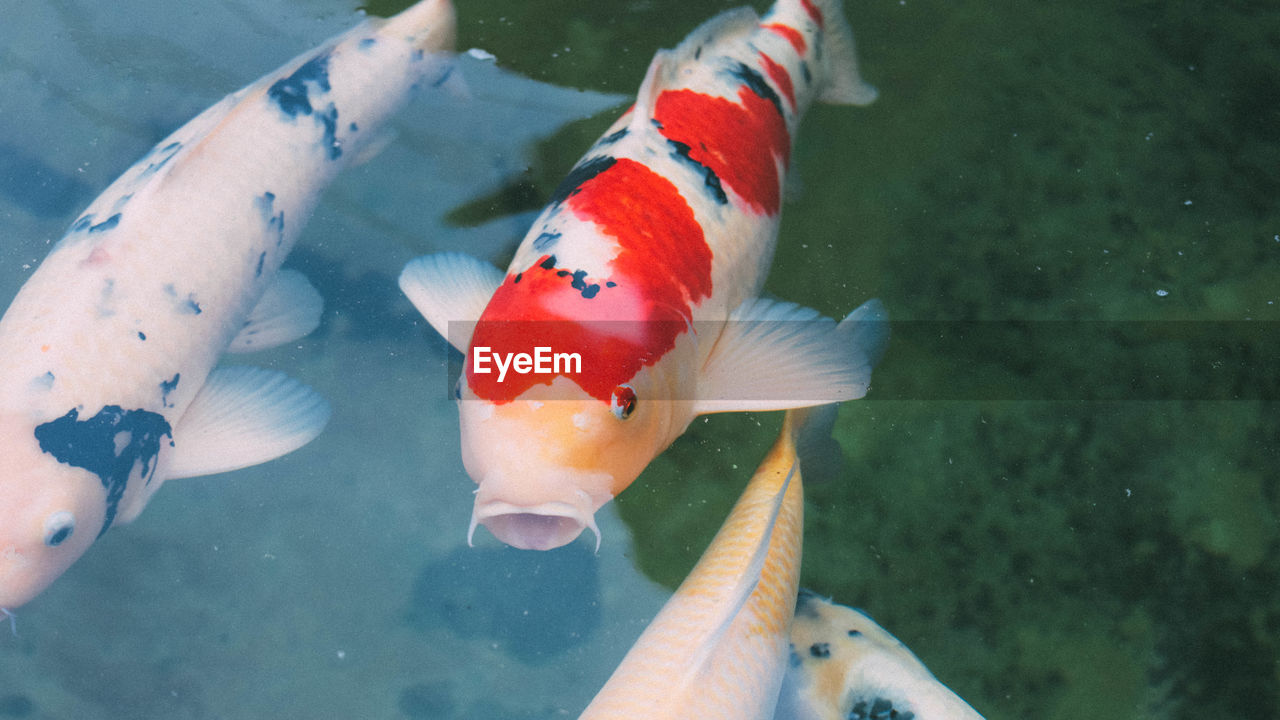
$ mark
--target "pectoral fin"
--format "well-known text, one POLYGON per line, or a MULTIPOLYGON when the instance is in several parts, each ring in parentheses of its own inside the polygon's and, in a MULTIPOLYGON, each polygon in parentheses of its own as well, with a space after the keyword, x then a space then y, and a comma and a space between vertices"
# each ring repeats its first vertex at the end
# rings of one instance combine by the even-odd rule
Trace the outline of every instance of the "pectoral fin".
POLYGON ((813 310, 793 304, 757 298, 743 304, 730 318, 702 370, 695 407, 697 413, 774 410, 819 405, 863 397, 869 387, 872 368, 883 354, 888 338, 887 316, 879 300, 868 301, 838 324, 813 310))
POLYGON ((165 478, 191 477, 229 471, 269 461, 302 447, 318 435, 330 417, 329 403, 310 388, 278 372, 249 367, 225 367, 213 371, 173 430, 174 451, 165 478))
POLYGON ((301 272, 281 269, 250 314, 244 326, 228 347, 229 352, 248 352, 272 348, 298 339, 307 335, 318 327, 323 310, 323 300, 320 294, 301 272))
POLYGON ((460 253, 439 253, 415 258, 406 265, 399 278, 399 287, 432 327, 461 352, 466 352, 475 322, 480 318, 491 297, 505 278, 505 274, 497 268, 476 258, 460 253), (450 323, 455 325, 450 333, 450 323))

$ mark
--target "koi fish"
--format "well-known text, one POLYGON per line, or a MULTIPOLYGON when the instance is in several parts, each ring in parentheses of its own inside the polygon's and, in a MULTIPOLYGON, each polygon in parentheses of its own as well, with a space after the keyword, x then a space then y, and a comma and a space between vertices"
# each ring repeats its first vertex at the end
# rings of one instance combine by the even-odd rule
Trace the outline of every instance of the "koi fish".
POLYGON ((223 352, 242 352, 280 345, 309 333, 319 322, 322 301, 312 286, 297 272, 277 272, 328 182, 370 143, 365 142, 407 98, 414 85, 448 74, 449 61, 428 54, 452 47, 455 16, 448 0, 425 0, 388 21, 361 24, 219 102, 164 139, 90 205, 19 291, 0 322, 0 606, 5 616, 46 588, 112 526, 134 520, 165 480, 228 471, 268 461, 300 447, 318 435, 329 417, 328 405, 313 391, 277 373, 250 368, 213 368, 223 352))
POLYGON ((767 719, 772 717, 788 660, 788 633, 794 611, 800 571, 803 519, 803 487, 795 440, 804 419, 795 411, 789 411, 779 437, 750 480, 733 509, 699 561, 628 652, 614 673, 580 716, 581 720, 690 718, 767 719))
POLYGON ((528 232, 505 273, 462 254, 437 254, 414 259, 403 270, 399 285, 427 321, 466 357, 457 387, 464 467, 478 486, 467 540, 482 523, 501 541, 521 549, 547 549, 565 545, 589 527, 601 543, 593 513, 631 483, 700 413, 784 409, 861 397, 868 387, 871 363, 883 342, 865 329, 884 326, 881 306, 872 300, 837 326, 811 310, 758 297, 773 256, 791 141, 805 110, 813 101, 864 104, 876 95, 858 76, 852 35, 838 0, 780 0, 763 19, 749 8, 729 11, 703 24, 675 49, 655 56, 634 104, 577 163, 528 232))
POLYGON ((806 590, 797 591, 802 553, 803 505, 802 469, 819 455, 834 417, 834 406, 788 412, 780 436, 747 485, 719 532, 687 577, 634 644, 579 719, 584 720, 695 718, 806 720, 982 720, 970 706, 935 679, 906 647, 863 613, 822 599, 806 590))
POLYGON ((830 602, 808 591, 801 591, 791 631, 792 662, 785 677, 775 720, 981 720, 981 716, 966 702, 936 679, 919 659, 903 644, 862 612, 830 602))

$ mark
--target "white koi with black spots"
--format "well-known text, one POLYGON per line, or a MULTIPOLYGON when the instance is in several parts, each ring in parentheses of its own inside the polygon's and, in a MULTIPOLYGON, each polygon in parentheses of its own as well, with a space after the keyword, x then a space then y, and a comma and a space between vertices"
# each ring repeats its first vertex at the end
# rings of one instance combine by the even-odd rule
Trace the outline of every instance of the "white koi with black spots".
POLYGON ((319 323, 320 296, 298 273, 277 272, 324 189, 420 84, 444 79, 452 61, 432 53, 453 48, 454 16, 449 0, 424 0, 390 20, 363 23, 224 99, 163 140, 88 207, 18 292, 0 322, 0 609, 12 609, 30 600, 63 573, 108 527, 134 519, 165 480, 225 471, 271 460, 305 444, 318 434, 328 419, 328 405, 312 391, 274 372, 242 368, 213 370, 223 352, 266 348, 303 336, 319 323))
POLYGON ((941 683, 903 643, 861 611, 834 603, 808 591, 800 591, 791 631, 792 658, 781 690, 775 720, 982 720, 982 716, 958 695, 941 683))
POLYGON ((526 236, 505 272, 454 253, 412 260, 401 275, 400 286, 428 321, 468 358, 459 391, 463 461, 478 486, 470 528, 483 524, 499 539, 518 548, 545 549, 567 544, 588 528, 598 535, 593 513, 629 485, 700 413, 794 408, 863 396, 881 340, 865 330, 884 326, 880 304, 869 302, 838 326, 809 309, 758 298, 771 263, 779 225, 784 178, 799 120, 812 102, 867 103, 876 93, 858 75, 852 35, 839 0, 779 0, 763 18, 747 7, 723 13, 694 31, 678 48, 655 56, 632 109, 623 114, 572 170, 526 236), (514 372, 494 371, 499 360, 514 372))

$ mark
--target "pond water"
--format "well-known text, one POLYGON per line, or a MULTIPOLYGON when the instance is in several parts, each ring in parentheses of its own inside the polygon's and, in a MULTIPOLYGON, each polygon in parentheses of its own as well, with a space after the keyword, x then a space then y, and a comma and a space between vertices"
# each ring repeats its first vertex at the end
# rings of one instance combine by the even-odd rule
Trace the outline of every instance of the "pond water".
MULTIPOLYGON (((870 613, 987 718, 1280 716, 1280 393, 1280 209, 1280 10, 1267 3, 1150 2, 998 3, 880 0, 847 3, 865 73, 881 95, 869 108, 815 106, 801 128, 769 293, 837 316, 876 296, 894 317, 894 338, 866 399, 843 406, 836 432, 846 455, 841 475, 809 488, 803 584, 870 613)), ((394 279, 407 259, 434 250, 464 250, 503 264, 563 174, 634 95, 651 56, 732 3, 459 0, 459 48, 482 47, 497 60, 465 59, 466 95, 425 92, 400 114, 387 149, 334 183, 286 264, 307 274, 327 300, 321 329, 280 349, 235 359, 284 371, 319 390, 335 409, 324 435, 298 452, 255 468, 167 484, 135 522, 107 533, 63 578, 18 612, 17 636, 0 635, 0 718, 575 718, 701 552, 779 429, 777 413, 702 418, 600 517, 604 542, 596 554, 587 540, 544 554, 508 550, 480 530, 474 549, 465 543, 473 488, 461 465, 445 347, 397 290, 394 279)), ((8 301, 81 210, 159 139, 213 102, 358 20, 350 0, 36 1, 0 6, 0 304, 8 301)), ((367 9, 386 15, 405 5, 378 2, 367 9)))

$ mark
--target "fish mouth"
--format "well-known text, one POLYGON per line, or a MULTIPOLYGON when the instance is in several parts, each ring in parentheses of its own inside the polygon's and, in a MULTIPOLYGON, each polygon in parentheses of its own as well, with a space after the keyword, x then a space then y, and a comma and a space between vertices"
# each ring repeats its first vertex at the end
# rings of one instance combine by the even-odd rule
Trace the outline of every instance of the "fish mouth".
POLYGON ((590 507, 583 509, 566 502, 550 502, 531 507, 515 505, 499 501, 490 501, 482 504, 478 501, 473 511, 468 536, 468 544, 472 545, 472 538, 477 525, 483 525, 500 541, 515 548, 529 550, 549 550, 566 545, 578 537, 584 529, 590 529, 595 535, 597 553, 600 546, 601 536, 590 507))

